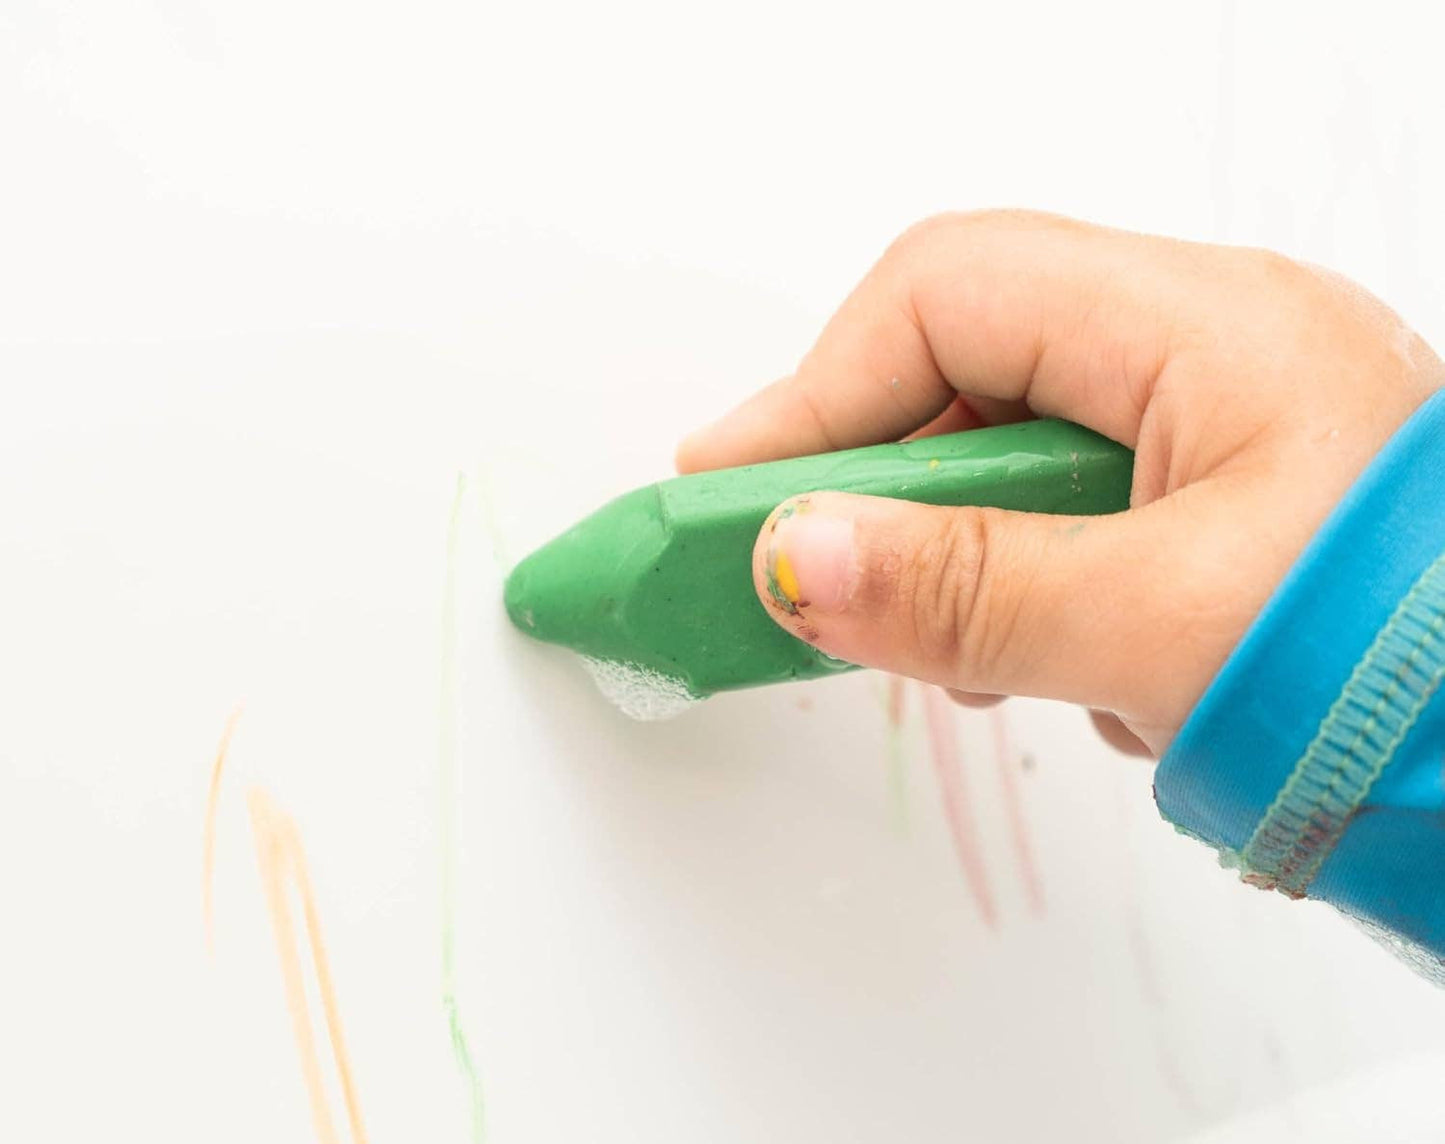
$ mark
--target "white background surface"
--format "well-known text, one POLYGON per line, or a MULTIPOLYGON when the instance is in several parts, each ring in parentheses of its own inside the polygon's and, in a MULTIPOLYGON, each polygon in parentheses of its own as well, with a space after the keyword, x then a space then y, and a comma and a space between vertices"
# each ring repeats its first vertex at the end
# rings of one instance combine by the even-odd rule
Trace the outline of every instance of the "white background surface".
MULTIPOLYGON (((485 1087, 489 1141, 1172 1141, 1245 1115, 1275 1117, 1273 1140, 1316 1139, 1304 1116, 1266 1103, 1445 1049, 1445 1000, 1328 912, 1248 891, 1154 815, 1147 767, 1110 757, 1076 712, 1030 702, 1008 706, 1048 908, 1031 915, 1012 860, 986 720, 958 716, 1002 924, 979 923, 952 855, 912 695, 906 827, 891 816, 881 680, 864 676, 717 699, 668 726, 631 725, 607 709, 577 666, 504 627, 493 532, 514 557, 625 487, 665 476, 675 438, 794 363, 836 303, 897 231, 936 209, 1021 204, 1187 237, 1265 243, 1355 275, 1441 345, 1444 173, 1435 39, 1419 10, 1387 5, 1029 5, 792 3, 553 5, 185 0, 8 0, 0 11, 0 590, 0 1137, 17 1140, 308 1141, 311 1127, 243 805, 247 786, 268 789, 304 835, 366 1126, 373 1140, 467 1140, 467 1094, 452 1062, 439 995, 438 676, 446 522, 457 472, 469 475, 461 548, 458 998, 485 1087), (207 773, 227 713, 245 702, 219 807, 214 957, 201 927, 201 833, 207 773)), ((1354 1102, 1331 1121, 1331 1140, 1386 1139, 1354 1102)), ((1434 1097, 1412 1082, 1389 1104, 1427 1125, 1434 1097)))

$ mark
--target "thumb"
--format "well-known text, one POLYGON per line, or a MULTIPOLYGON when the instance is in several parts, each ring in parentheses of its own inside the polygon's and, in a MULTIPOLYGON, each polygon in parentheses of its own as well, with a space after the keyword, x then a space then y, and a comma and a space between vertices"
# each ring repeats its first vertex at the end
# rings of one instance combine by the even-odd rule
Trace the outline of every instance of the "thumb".
POLYGON ((826 492, 795 498, 777 508, 759 534, 753 564, 755 585, 770 614, 786 629, 834 657, 966 691, 1048 697, 1126 713, 1136 712, 1163 664, 1151 663, 1150 647, 1163 651, 1178 633, 1171 623, 1173 568, 1182 556, 1165 502, 1108 517, 1067 517, 968 507, 938 507, 891 499, 826 492))

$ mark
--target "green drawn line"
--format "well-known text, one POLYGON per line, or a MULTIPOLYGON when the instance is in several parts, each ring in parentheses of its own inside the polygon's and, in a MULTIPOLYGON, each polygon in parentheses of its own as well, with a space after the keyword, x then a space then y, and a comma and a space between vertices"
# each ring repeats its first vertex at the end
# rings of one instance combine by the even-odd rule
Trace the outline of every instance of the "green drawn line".
POLYGON ((480 1144, 484 1136, 484 1106, 482 1088, 464 1032, 455 995, 455 893, 457 793, 457 768, 456 647, 457 643, 456 570, 460 519, 466 484, 464 473, 459 472, 448 525, 442 611, 438 752, 440 798, 442 1003, 455 1060, 468 1086, 471 1104, 471 1136, 474 1144, 480 1144))

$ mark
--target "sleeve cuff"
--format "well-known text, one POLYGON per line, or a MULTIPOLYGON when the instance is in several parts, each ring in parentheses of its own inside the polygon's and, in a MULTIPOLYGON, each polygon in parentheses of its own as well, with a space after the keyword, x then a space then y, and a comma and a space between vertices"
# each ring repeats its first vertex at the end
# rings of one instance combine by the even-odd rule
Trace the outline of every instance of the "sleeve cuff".
POLYGON ((1321 897, 1373 923, 1445 955, 1445 772, 1440 755, 1445 742, 1445 429, 1445 392, 1437 393, 1402 427, 1347 494, 1284 580, 1196 707, 1156 771, 1155 797, 1161 813, 1181 830, 1213 846, 1252 883, 1297 897, 1321 897))

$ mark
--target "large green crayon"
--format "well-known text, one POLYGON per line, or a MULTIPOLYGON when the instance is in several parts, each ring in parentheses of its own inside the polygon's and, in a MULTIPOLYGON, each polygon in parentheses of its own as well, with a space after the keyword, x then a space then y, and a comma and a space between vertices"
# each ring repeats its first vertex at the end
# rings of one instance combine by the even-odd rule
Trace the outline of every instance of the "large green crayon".
POLYGON ((885 496, 939 505, 976 505, 1048 513, 1095 516, 1127 508, 1134 460, 1131 451, 1082 427, 1062 421, 1041 420, 679 477, 633 491, 613 501, 524 559, 509 575, 504 600, 512 621, 527 634, 648 677, 661 676, 691 697, 702 698, 719 691, 835 673, 851 666, 826 656, 782 629, 770 618, 754 592, 750 561, 757 531, 777 504, 797 494, 828 490, 885 496))

